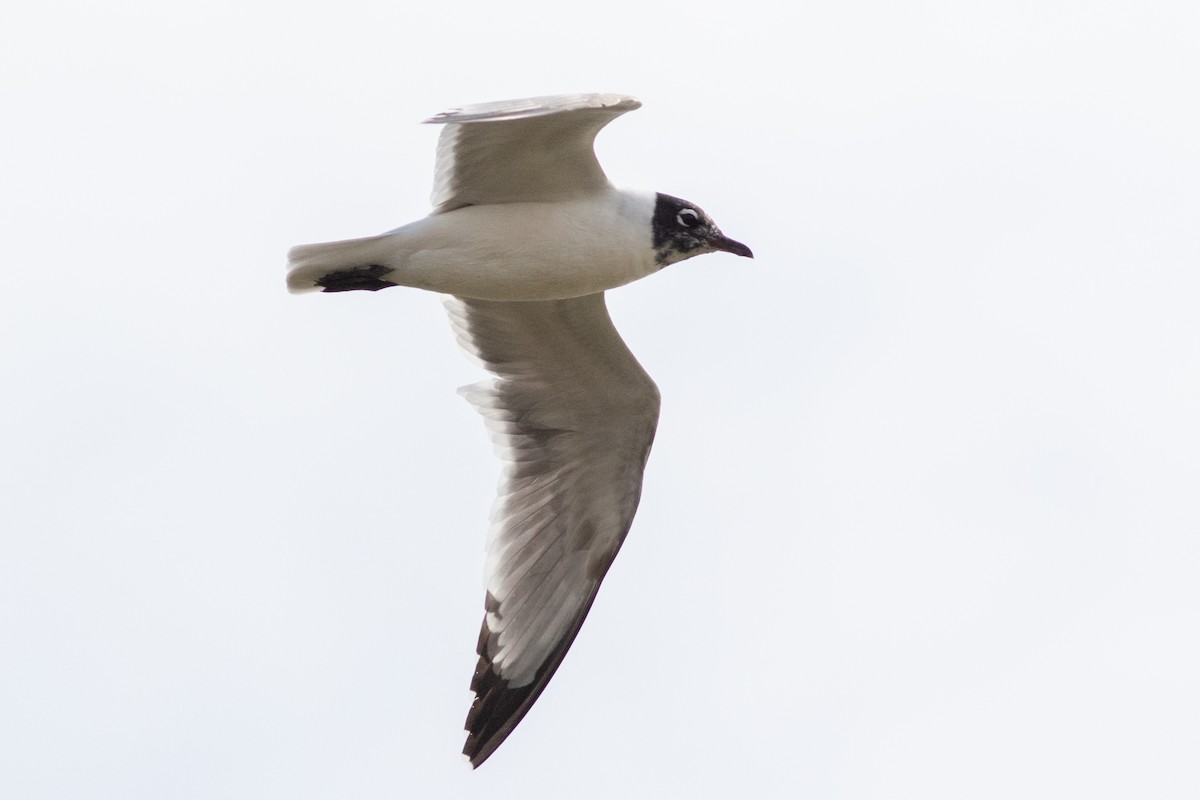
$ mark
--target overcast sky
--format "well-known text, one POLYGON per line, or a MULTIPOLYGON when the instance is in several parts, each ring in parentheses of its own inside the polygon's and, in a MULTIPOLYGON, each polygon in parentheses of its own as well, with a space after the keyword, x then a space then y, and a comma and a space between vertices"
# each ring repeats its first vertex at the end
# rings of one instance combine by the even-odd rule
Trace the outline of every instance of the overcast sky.
POLYGON ((1200 12, 1195 2, 445 3, 145 3, 20 3, 0 19, 0 254, 0 797, 25 799, 723 797, 804 798, 1196 798, 1200 789, 1200 106, 1200 12), (289 245, 374 234, 427 214, 437 128, 415 123, 451 105, 568 91, 633 93, 646 104, 602 132, 597 151, 612 181, 694 200, 757 256, 706 255, 609 294, 615 323, 663 393, 662 418, 636 523, 576 644, 535 709, 491 760, 473 774, 459 757, 482 603, 483 537, 499 467, 479 419, 453 390, 483 377, 457 350, 438 297, 413 290, 290 297, 283 286, 289 245))

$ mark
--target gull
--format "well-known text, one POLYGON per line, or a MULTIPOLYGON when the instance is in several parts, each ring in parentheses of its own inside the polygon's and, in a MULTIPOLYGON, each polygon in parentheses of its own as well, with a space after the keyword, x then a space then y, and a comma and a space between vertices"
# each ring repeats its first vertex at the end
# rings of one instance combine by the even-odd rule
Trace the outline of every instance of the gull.
POLYGON ((659 390, 617 334, 606 308, 604 293, 693 256, 718 251, 752 258, 751 249, 725 236, 699 206, 666 194, 616 188, 608 181, 594 154, 594 138, 612 119, 641 106, 635 98, 612 94, 572 94, 468 105, 438 114, 425 122, 445 125, 438 140, 431 214, 379 236, 294 247, 289 252, 288 289, 293 292, 376 291, 398 285, 449 295, 446 305, 458 343, 497 378, 459 390, 480 414, 505 465, 491 517, 485 573, 485 613, 479 639, 464 753, 474 769, 484 762, 510 734, 545 688, 574 640, 629 529, 640 499, 643 475, 659 416, 659 390))

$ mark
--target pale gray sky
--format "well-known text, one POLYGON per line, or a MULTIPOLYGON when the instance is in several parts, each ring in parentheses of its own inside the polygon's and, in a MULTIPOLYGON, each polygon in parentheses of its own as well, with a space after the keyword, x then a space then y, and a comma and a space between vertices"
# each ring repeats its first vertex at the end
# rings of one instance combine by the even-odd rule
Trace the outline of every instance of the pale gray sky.
POLYGON ((1200 457, 1200 103, 1200 10, 1191 2, 468 3, 349 3, 27 3, 6 12, 0 28, 0 248, 5 260, 0 306, 0 797, 32 799, 543 797, 983 798, 1193 798, 1200 794, 1200 457), (616 324, 663 392, 663 414, 640 513, 584 630, 549 689, 508 742, 475 774, 459 760, 479 618, 486 518, 499 468, 478 418, 453 390, 482 376, 457 353, 438 298, 412 291, 293 297, 283 287, 289 245, 377 233, 426 214, 437 129, 415 122, 450 105, 563 91, 617 91, 646 103, 602 133, 597 149, 612 180, 691 198, 756 253, 753 263, 720 254, 690 261, 609 295, 616 324))

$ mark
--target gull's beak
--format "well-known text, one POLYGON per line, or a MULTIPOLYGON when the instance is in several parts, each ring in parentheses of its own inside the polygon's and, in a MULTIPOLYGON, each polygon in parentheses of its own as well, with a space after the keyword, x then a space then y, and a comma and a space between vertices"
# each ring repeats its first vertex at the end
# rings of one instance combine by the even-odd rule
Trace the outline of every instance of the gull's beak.
POLYGON ((741 243, 727 237, 719 232, 715 232, 706 238, 707 243, 716 250, 722 251, 749 258, 753 258, 753 253, 749 247, 741 243))

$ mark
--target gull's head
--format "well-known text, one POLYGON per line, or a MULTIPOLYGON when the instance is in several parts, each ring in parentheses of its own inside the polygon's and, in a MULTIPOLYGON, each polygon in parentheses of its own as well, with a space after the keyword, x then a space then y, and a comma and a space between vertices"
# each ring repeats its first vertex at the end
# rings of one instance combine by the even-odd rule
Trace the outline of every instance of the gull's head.
POLYGON ((724 235, 710 217, 696 205, 676 197, 657 193, 652 222, 653 242, 656 260, 660 266, 666 266, 700 254, 721 251, 753 259, 753 254, 749 247, 724 235))

